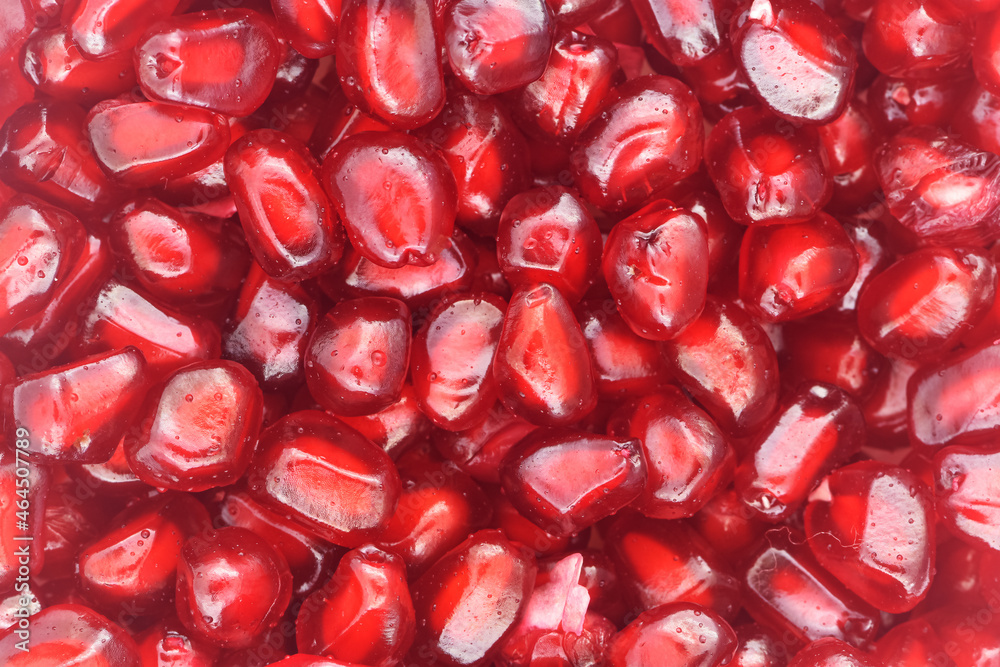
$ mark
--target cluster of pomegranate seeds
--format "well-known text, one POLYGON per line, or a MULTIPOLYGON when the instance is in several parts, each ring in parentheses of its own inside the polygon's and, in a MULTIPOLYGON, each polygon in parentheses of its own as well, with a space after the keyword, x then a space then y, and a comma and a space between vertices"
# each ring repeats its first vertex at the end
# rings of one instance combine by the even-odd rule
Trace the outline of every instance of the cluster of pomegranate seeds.
POLYGON ((0 665, 22 667, 1000 667, 1000 0, 0 0, 0 665))

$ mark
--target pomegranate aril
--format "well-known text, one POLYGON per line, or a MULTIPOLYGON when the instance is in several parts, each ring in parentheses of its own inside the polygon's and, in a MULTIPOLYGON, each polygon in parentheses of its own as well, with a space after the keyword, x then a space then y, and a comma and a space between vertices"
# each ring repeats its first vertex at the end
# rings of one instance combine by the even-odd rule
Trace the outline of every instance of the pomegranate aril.
POLYGON ((180 0, 165 0, 155 3, 148 3, 141 0, 80 0, 65 3, 62 15, 62 23, 68 27, 68 34, 86 59, 99 60, 115 56, 132 49, 139 41, 146 29, 156 21, 169 17, 178 6, 180 0))
POLYGON ((406 579, 406 569, 401 559, 372 545, 366 545, 349 552, 343 557, 328 583, 304 601, 296 617, 296 646, 300 651, 376 667, 387 667, 398 664, 412 645, 416 623, 415 614, 406 579))
POLYGON ((192 497, 185 494, 164 494, 135 503, 112 519, 103 533, 83 548, 78 558, 78 577, 82 592, 92 603, 114 615, 121 611, 128 611, 133 617, 154 616, 162 613, 173 600, 177 564, 184 540, 210 528, 209 517, 203 506, 192 497))
POLYGON ((753 0, 733 21, 730 37, 735 57, 753 93, 771 111, 792 122, 823 124, 834 120, 843 112, 853 91, 856 55, 850 41, 841 31, 837 23, 815 4, 807 0, 753 0))
POLYGON ((503 328, 493 362, 493 371, 501 399, 507 408, 540 425, 567 425, 575 422, 593 410, 597 401, 596 384, 584 336, 568 302, 555 287, 544 283, 536 286, 517 290, 512 297, 505 316, 503 328))
POLYGON ((712 497, 691 520, 691 524, 696 528, 712 548, 731 563, 737 563, 743 560, 747 553, 753 552, 770 525, 758 517, 745 505, 737 492, 730 487, 712 497))
POLYGON ((0 179, 20 192, 34 194, 48 202, 84 216, 97 216, 107 211, 119 197, 118 191, 109 181, 90 149, 84 126, 85 114, 82 109, 68 102, 44 101, 25 104, 8 118, 0 131, 0 179))
POLYGON ((857 305, 859 329, 873 348, 888 356, 912 360, 933 358, 949 351, 981 320, 993 304, 997 281, 997 270, 990 255, 980 249, 935 247, 918 250, 904 256, 891 266, 871 279, 861 293, 857 305))
POLYGON ((35 8, 30 0, 11 0, 0 9, 0 58, 4 58, 17 51, 34 28, 35 16, 35 8))
POLYGON ((341 6, 341 0, 271 0, 271 4, 281 32, 287 36, 292 46, 299 52, 309 58, 319 58, 335 53, 341 6))
POLYGON ((139 425, 126 435, 124 443, 126 457, 130 467, 140 479, 154 487, 193 492, 234 483, 244 474, 253 454, 262 419, 262 394, 253 375, 239 364, 229 361, 209 361, 186 366, 165 379, 160 387, 150 393, 138 415, 139 425))
POLYGON ((884 132, 897 132, 910 126, 931 125, 946 129, 955 111, 955 107, 972 82, 970 75, 956 74, 948 77, 927 79, 919 77, 896 78, 879 75, 868 89, 868 107, 876 127, 884 132))
POLYGON ((695 604, 677 603, 657 607, 642 614, 617 635, 612 642, 608 655, 608 667, 630 667, 634 665, 668 664, 678 667, 712 667, 729 664, 737 648, 737 638, 731 627, 715 612, 695 604))
POLYGON ((416 462, 402 460, 399 466, 402 481, 402 491, 397 509, 384 530, 377 536, 376 543, 380 548, 398 555, 405 561, 406 569, 411 579, 417 577, 440 558, 463 541, 468 534, 488 526, 493 514, 492 505, 485 492, 467 475, 452 465, 432 457, 416 462))
POLYGON ((443 34, 445 49, 453 72, 470 91, 482 95, 501 93, 526 85, 540 77, 548 61, 554 40, 555 24, 545 0, 502 0, 490 2, 483 0, 458 0, 449 5, 445 13, 443 34))
POLYGON ((709 297, 703 313, 679 335, 664 344, 664 356, 676 379, 706 410, 726 432, 745 436, 757 429, 773 412, 777 404, 779 383, 777 358, 773 347, 765 332, 736 304, 709 297))
POLYGON ((787 636, 792 644, 805 643, 826 637, 833 637, 857 646, 873 640, 879 630, 880 618, 878 611, 857 597, 817 563, 804 543, 805 539, 785 527, 767 532, 765 545, 746 562, 742 573, 745 608, 756 621, 775 630, 783 638, 787 636))
POLYGON ((796 654, 789 663, 789 667, 879 667, 879 663, 871 656, 836 638, 822 638, 811 643, 796 654))
POLYGON ((823 212, 807 221, 785 225, 754 226, 747 230, 742 239, 739 267, 739 291, 741 299, 749 312, 762 320, 776 322, 798 319, 825 309, 835 304, 850 289, 857 275, 858 257, 853 244, 841 225, 832 217, 823 212))
POLYGON ((819 494, 809 503, 805 513, 805 525, 810 547, 817 560, 855 593, 880 610, 899 614, 913 609, 927 593, 934 571, 935 541, 935 517, 932 491, 912 473, 902 468, 872 461, 864 461, 839 468, 825 479, 829 500, 819 494))
POLYGON ((123 274, 130 275, 152 295, 180 307, 192 304, 211 306, 221 303, 237 291, 251 261, 238 226, 229 222, 189 213, 148 197, 133 200, 120 207, 110 221, 109 237, 123 274))
POLYGON ((202 640, 181 626, 175 618, 168 616, 135 637, 143 667, 166 665, 173 667, 214 667, 221 651, 218 647, 202 640))
POLYGON ((523 515, 548 532, 558 536, 574 534, 625 507, 641 493, 646 480, 646 463, 638 441, 569 430, 541 428, 533 432, 510 450, 503 460, 500 471, 500 477, 506 496, 523 515))
POLYGON ((951 16, 934 8, 932 0, 876 0, 871 13, 865 24, 863 39, 864 53, 872 64, 883 73, 892 76, 915 76, 942 77, 966 64, 970 58, 973 39, 973 30, 968 17, 951 16))
POLYGON ((731 18, 731 9, 724 3, 717 0, 638 0, 632 4, 650 42, 662 55, 681 68, 696 64, 727 47, 728 13, 731 18))
POLYGON ((420 407, 412 384, 406 383, 403 387, 399 399, 389 407, 369 415, 348 416, 344 415, 337 415, 342 421, 352 427, 385 451, 394 460, 414 444, 422 440, 432 430, 432 424, 420 407))
POLYGON ((275 548, 247 529, 236 527, 227 527, 189 538, 181 550, 177 566, 176 603, 178 618, 186 628, 200 638, 219 646, 237 648, 248 646, 278 622, 290 602, 292 582, 287 562, 275 548))
POLYGON ((937 486, 937 509, 941 522, 960 538, 974 546, 1000 550, 1000 504, 997 500, 999 489, 995 471, 1000 462, 1000 451, 994 444, 987 447, 954 446, 943 449, 934 457, 934 467, 937 486))
POLYGON ((166 179, 185 176, 208 166, 223 156, 230 143, 230 127, 225 117, 207 110, 153 102, 136 101, 127 97, 100 102, 91 109, 86 120, 88 136, 93 147, 95 157, 115 184, 128 189, 150 188, 166 179))
POLYGON ((477 292, 444 299, 431 313, 415 337, 412 350, 411 373, 416 396, 421 408, 436 425, 451 431, 460 431, 471 427, 481 420, 483 411, 490 408, 498 397, 492 370, 492 361, 497 349, 507 303, 493 294, 477 292))
POLYGON ((655 192, 694 173, 702 158, 703 119, 697 100, 688 88, 678 80, 669 77, 651 75, 629 81, 612 91, 599 116, 592 121, 579 137, 570 156, 576 186, 587 201, 604 210, 616 212, 635 209, 647 202, 655 192))
POLYGON ((446 246, 454 226, 457 204, 455 178, 441 154, 414 137, 400 132, 360 133, 341 141, 326 159, 323 166, 323 180, 354 248, 370 261, 388 268, 397 268, 410 264, 429 266, 436 261, 446 246))
POLYGON ((432 0, 392 0, 386 3, 375 0, 342 0, 337 38, 336 69, 340 84, 351 101, 391 126, 401 129, 413 129, 426 124, 439 113, 445 102, 445 89, 441 56, 442 36, 432 0))
POLYGON ((648 205, 616 225, 609 234, 602 259, 603 275, 620 313, 635 334, 653 340, 669 340, 675 338, 701 314, 708 283, 708 238, 706 224, 701 217, 687 210, 675 207, 666 200, 659 200, 648 205))
POLYGON ((735 457, 727 439, 708 415, 692 403, 679 389, 670 386, 659 393, 640 398, 628 418, 627 435, 640 441, 647 468, 646 486, 631 506, 647 516, 664 519, 674 519, 692 516, 714 495, 730 481, 735 464, 735 457))
POLYGON ((68 277, 86 241, 86 231, 78 219, 66 211, 29 196, 15 195, 0 207, 0 333, 6 333, 22 320, 41 311, 60 287, 60 283, 68 277))
POLYGON ((457 196, 456 223, 474 233, 495 236, 497 224, 507 202, 515 195, 528 187, 530 181, 529 164, 529 146, 503 106, 492 98, 483 98, 455 87, 449 93, 449 99, 441 113, 435 120, 421 129, 420 136, 438 149, 450 168, 455 179, 457 196))
POLYGON ((801 506, 822 477, 857 453, 865 442, 865 424, 860 408, 843 390, 823 383, 808 383, 801 386, 784 400, 783 405, 770 421, 762 427, 752 441, 748 453, 736 470, 735 487, 746 505, 763 519, 774 522, 785 520, 801 506))
POLYGON ((527 603, 534 584, 536 569, 534 558, 522 548, 509 542, 499 531, 478 531, 436 563, 410 587, 417 619, 416 636, 410 655, 448 667, 486 665, 512 633, 527 603))
POLYGON ((340 301, 319 323, 313 333, 304 357, 306 379, 312 396, 322 405, 334 413, 354 416, 374 413, 392 405, 400 396, 409 365, 412 324, 410 312, 405 304, 395 299, 379 297, 340 301))
POLYGON ((562 187, 550 186, 526 190, 512 198, 504 208, 496 235, 497 253, 501 273, 512 289, 527 288, 539 283, 548 283, 557 288, 568 301, 575 304, 588 289, 599 269, 601 258, 602 238, 596 222, 580 199, 571 191, 562 187))
POLYGON ((526 131, 543 134, 556 140, 570 141, 576 138, 599 113, 602 102, 610 96, 613 87, 619 80, 618 53, 613 44, 598 37, 573 31, 561 31, 557 37, 546 67, 540 77, 512 94, 511 107, 514 116, 526 131))
POLYGON ((137 290, 112 279, 105 283, 88 304, 78 306, 85 314, 73 351, 77 354, 91 354, 133 345, 141 351, 147 362, 151 377, 158 379, 191 362, 219 357, 221 333, 213 322, 161 305, 137 290))
POLYGON ((3 388, 3 413, 8 439, 13 442, 19 429, 25 429, 29 435, 26 450, 45 461, 61 463, 100 463, 109 459, 123 434, 135 421, 136 413, 151 383, 144 357, 135 347, 127 347, 113 352, 85 357, 72 364, 25 376, 3 388))
POLYGON ((66 32, 57 29, 36 32, 30 36, 25 45, 20 65, 27 79, 40 91, 52 97, 69 101, 75 101, 88 105, 126 93, 136 86, 136 77, 131 52, 124 52, 99 60, 92 60, 85 57, 66 32))
POLYGON ((934 627, 924 618, 915 618, 892 628, 876 642, 873 656, 887 667, 903 667, 938 664, 942 667, 956 667, 954 662, 947 654, 942 641, 934 627))
POLYGON ((30 562, 24 564, 23 541, 40 546, 44 537, 45 501, 52 477, 48 467, 39 463, 34 463, 29 467, 24 465, 25 455, 18 453, 30 439, 23 430, 19 436, 6 441, 9 445, 0 450, 0 496, 12 501, 0 505, 0 539, 0 589, 6 591, 13 590, 16 585, 31 584, 31 578, 37 576, 44 566, 41 549, 29 546, 30 562), (29 513, 27 519, 18 507, 17 501, 26 501, 29 513), (27 478, 22 471, 18 475, 18 470, 28 470, 27 478), (16 583, 18 577, 22 578, 22 582, 16 583))
POLYGON ((12 627, 0 636, 0 661, 11 667, 40 667, 48 665, 93 664, 113 664, 117 667, 143 667, 139 651, 134 641, 124 629, 99 613, 78 604, 57 604, 42 610, 31 618, 30 653, 24 650, 23 639, 17 634, 20 628, 12 627))
POLYGON ((289 135, 265 129, 247 133, 231 145, 225 155, 224 168, 226 182, 233 195, 250 250, 258 264, 270 275, 286 282, 316 277, 337 263, 343 254, 344 243, 340 225, 318 178, 319 167, 303 145, 289 135))
POLYGON ((802 222, 814 217, 830 199, 833 191, 828 158, 816 130, 809 126, 796 126, 762 108, 743 107, 727 115, 712 129, 705 146, 706 166, 727 211, 734 220, 745 225, 802 222))
POLYGON ((713 610, 726 618, 732 618, 738 610, 741 595, 739 582, 724 562, 693 528, 684 522, 655 520, 632 514, 621 514, 609 524, 605 533, 607 549, 614 563, 627 599, 637 611, 651 610, 661 605, 679 602, 698 604, 713 610))
POLYGON ((265 507, 249 496, 246 491, 229 489, 217 507, 215 525, 234 526, 245 528, 253 532, 280 551, 285 557, 292 575, 293 595, 307 595, 320 586, 329 574, 328 570, 335 557, 339 557, 341 552, 293 520, 265 507))
POLYGON ((335 544, 351 547, 359 546, 377 536, 388 524, 397 505, 401 489, 399 474, 388 455, 360 434, 333 417, 319 411, 302 411, 289 414, 262 432, 255 457, 247 475, 247 485, 252 496, 270 509, 287 515, 335 544))
POLYGON ((819 136, 828 157, 830 165, 829 169, 833 184, 833 195, 828 206, 833 211, 854 212, 875 197, 879 186, 873 163, 874 152, 878 145, 878 138, 869 113, 857 98, 849 102, 839 117, 824 125, 818 127, 819 136))
POLYGON ((869 345, 861 335, 854 318, 823 314, 819 316, 785 324, 782 328, 783 349, 780 356, 782 380, 789 387, 794 387, 805 381, 818 381, 837 386, 859 401, 868 398, 882 382, 883 374, 889 373, 888 362, 869 345))

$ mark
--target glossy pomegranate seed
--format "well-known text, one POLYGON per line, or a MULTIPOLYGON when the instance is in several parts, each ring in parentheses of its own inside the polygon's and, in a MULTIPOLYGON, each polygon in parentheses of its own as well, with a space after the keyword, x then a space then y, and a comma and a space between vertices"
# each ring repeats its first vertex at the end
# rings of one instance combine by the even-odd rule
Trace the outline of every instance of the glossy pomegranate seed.
POLYGON ((894 78, 883 75, 878 76, 868 90, 868 107, 876 126, 884 131, 897 132, 909 126, 930 125, 947 128, 956 106, 970 86, 970 76, 957 73, 947 78, 924 79, 919 76, 903 78, 894 78))
POLYGON ((84 464, 68 467, 67 471, 79 484, 109 497, 132 497, 149 492, 149 487, 135 476, 127 461, 120 441, 109 459, 103 463, 93 464, 84 464))
POLYGON ((232 192, 249 247, 257 263, 270 275, 285 281, 300 280, 318 276, 340 260, 344 245, 341 229, 331 204, 318 179, 319 167, 302 144, 290 136, 268 130, 256 130, 245 135, 232 144, 226 154, 224 164, 226 182, 232 192))
POLYGON ((964 99, 960 100, 952 116, 952 120, 954 127, 964 141, 979 149, 992 153, 1000 152, 1000 98, 976 84, 970 89, 963 87, 964 99))
POLYGON ((527 603, 535 581, 536 568, 533 557, 520 547, 512 544, 497 531, 478 531, 435 564, 410 587, 417 620, 416 638, 410 655, 451 667, 488 665, 490 659, 512 633, 527 603))
POLYGON ((30 562, 26 564, 22 562, 23 554, 23 542, 30 542, 39 546, 44 538, 45 499, 49 491, 51 476, 47 467, 39 464, 26 466, 20 463, 26 456, 22 453, 19 458, 15 451, 24 449, 26 438, 18 437, 7 442, 14 444, 0 451, 0 495, 12 501, 0 506, 0 517, 2 521, 4 542, 0 548, 0 586, 9 591, 18 585, 31 584, 30 578, 38 575, 43 565, 40 548, 29 546, 30 562), (17 504, 21 500, 26 501, 30 512, 26 521, 17 504), (24 478, 24 473, 18 474, 19 469, 28 471, 28 476, 24 478), (27 577, 22 567, 28 567, 27 577), (22 582, 17 582, 18 577, 22 578, 22 582))
POLYGON ((903 623, 891 629, 877 641, 873 656, 886 665, 903 667, 921 664, 934 664, 935 660, 944 667, 954 667, 955 664, 945 651, 943 643, 935 629, 925 618, 918 618, 903 623))
POLYGON ((406 305, 393 298, 369 297, 361 299, 341 301, 317 325, 304 356, 306 378, 312 395, 319 403, 335 413, 349 415, 370 414, 386 408, 399 399, 409 364, 412 326, 410 312, 406 305))
POLYGON ((483 98, 456 88, 450 91, 448 101, 441 113, 435 120, 421 129, 421 136, 440 151, 455 177, 457 196, 456 222, 464 228, 478 234, 494 236, 498 222, 506 204, 513 196, 527 188, 529 183, 529 147, 520 131, 502 105, 490 98, 483 98))
POLYGON ((69 34, 59 29, 34 32, 26 42, 20 64, 25 77, 39 90, 52 97, 72 101, 79 101, 87 105, 120 95, 133 89, 137 83, 131 52, 121 52, 116 55, 98 60, 91 60, 84 56, 69 34))
POLYGON ((305 378, 302 362, 309 335, 319 316, 317 302, 301 286, 277 280, 267 275, 255 262, 246 275, 235 309, 223 337, 222 352, 225 358, 238 362, 254 374, 264 391, 279 391, 299 386, 305 378))
POLYGON ((457 229, 441 251, 437 260, 428 266, 408 265, 394 269, 383 266, 369 260, 356 250, 350 250, 341 263, 336 275, 329 275, 324 287, 328 293, 353 297, 384 296, 396 298, 405 302, 414 309, 422 309, 449 294, 467 291, 472 285, 478 256, 476 247, 466 235, 457 229))
POLYGON ((971 248, 946 248, 938 247, 918 250, 903 257, 890 267, 870 280, 858 300, 858 320, 860 331, 876 350, 890 356, 914 360, 938 355, 955 347, 956 343, 981 320, 993 303, 997 279, 997 269, 987 252, 971 248))
POLYGON ((934 570, 935 543, 933 494, 914 474, 902 468, 872 461, 865 461, 839 468, 826 479, 828 498, 821 492, 809 503, 805 515, 805 525, 810 547, 817 560, 849 588, 878 609, 894 613, 909 611, 926 595, 934 570))
POLYGON ((493 371, 501 399, 507 408, 535 423, 555 426, 572 424, 590 412, 596 405, 596 384, 583 334, 569 304, 556 288, 546 283, 530 288, 523 288, 515 292, 505 315, 503 328, 493 362, 493 371))
POLYGON ((855 99, 850 101, 842 114, 830 123, 818 127, 819 136, 828 157, 833 184, 833 195, 828 206, 839 211, 852 212, 870 201, 877 191, 879 186, 873 163, 873 154, 879 144, 871 117, 865 106, 855 99))
POLYGON ((967 18, 942 12, 927 0, 876 0, 870 16, 866 22, 863 39, 864 52, 870 62, 883 73, 892 76, 928 75, 937 76, 958 68, 968 62, 973 41, 973 31, 967 18))
POLYGON ((996 212, 1000 202, 1000 166, 997 156, 977 150, 933 128, 913 127, 898 133, 877 151, 875 159, 876 169, 890 211, 902 225, 919 236, 923 243, 984 245, 1000 236, 995 220, 996 212))
POLYGON ((22 192, 36 195, 46 201, 78 214, 88 216, 103 213, 113 205, 118 196, 89 148, 84 128, 85 112, 78 107, 66 102, 46 101, 25 104, 9 117, 0 131, 0 177, 6 183, 22 192))
POLYGON ((543 429, 536 430, 511 449, 504 458, 500 471, 500 478, 507 497, 522 514, 540 527, 557 536, 573 534, 616 512, 633 501, 641 493, 646 477, 646 465, 640 445, 636 440, 620 439, 564 429, 543 429))
POLYGON ((135 414, 152 382, 143 356, 135 347, 127 347, 118 351, 85 357, 70 365, 53 368, 38 374, 27 375, 3 388, 3 409, 9 440, 14 441, 17 429, 26 429, 29 434, 27 451, 50 462, 69 463, 101 463, 110 458, 121 437, 135 421, 135 414))
POLYGON ((515 89, 538 79, 544 70, 554 42, 555 23, 545 0, 501 0, 493 2, 482 0, 459 0, 449 5, 444 18, 444 43, 449 62, 454 73, 469 90, 480 95, 490 95, 515 89))
POLYGON ((223 8, 212 11, 175 16, 155 24, 141 38, 136 46, 136 73, 143 92, 150 100, 200 107, 231 116, 247 116, 263 104, 274 84, 280 59, 279 44, 269 22, 260 14, 251 10, 223 8))
POLYGON ((723 429, 731 433, 743 435, 754 431, 770 416, 776 407, 779 384, 777 359, 772 345, 766 334, 739 306, 710 297, 706 302, 705 310, 685 331, 664 345, 664 355, 677 380, 698 401, 723 429))
POLYGON ((637 336, 619 314, 612 300, 586 301, 577 308, 576 314, 589 349, 592 367, 596 379, 598 392, 601 397, 614 400, 631 396, 637 397, 656 390, 669 381, 669 375, 660 350, 656 342, 637 336))
POLYGON ((769 525, 757 517, 754 512, 743 503, 738 493, 734 489, 730 488, 713 496, 692 519, 691 523, 715 551, 731 563, 737 563, 743 560, 747 553, 753 552, 762 539, 769 525))
POLYGON ((568 301, 575 304, 587 290, 599 270, 602 242, 599 227, 581 200, 570 190, 556 186, 526 190, 512 198, 504 208, 497 232, 497 252, 501 273, 512 289, 528 288, 537 283, 548 283, 557 288, 568 301))
POLYGON ((133 189, 150 187, 166 179, 184 176, 205 168, 223 156, 230 143, 230 128, 225 116, 206 110, 152 102, 133 101, 126 98, 104 101, 94 106, 87 117, 87 130, 96 158, 116 185, 133 189))
POLYGON ((178 618, 185 627, 196 635, 215 645, 238 648, 250 645, 258 637, 276 624, 289 603, 291 595, 291 576, 285 559, 275 548, 250 531, 240 527, 227 527, 188 539, 181 551, 177 567, 176 603, 178 618))
POLYGON ((661 393, 647 396, 640 400, 628 420, 628 435, 640 440, 648 469, 646 485, 642 493, 632 506, 647 516, 665 519, 673 519, 691 516, 730 480, 735 462, 733 452, 724 436, 710 417, 689 401, 680 390, 670 387, 661 393))
POLYGON ((705 149, 706 166, 727 211, 734 220, 743 224, 803 222, 816 215, 831 198, 832 184, 828 158, 816 130, 808 126, 796 127, 788 121, 774 116, 762 108, 744 107, 724 117, 713 129, 708 138, 705 149))
POLYGON ((741 462, 736 472, 735 487, 746 504, 762 518, 774 522, 787 519, 804 501, 823 476, 858 452, 865 440, 864 420, 860 409, 848 395, 838 388, 820 383, 809 383, 801 386, 785 400, 777 413, 759 432, 752 442, 749 456, 741 462))
POLYGON ((217 525, 242 527, 252 531, 279 550, 288 563, 292 577, 293 595, 302 595, 310 593, 319 587, 329 575, 328 566, 340 552, 292 519, 270 510, 251 498, 247 492, 242 490, 228 490, 216 510, 217 525))
POLYGON ((651 75, 630 81, 615 89, 599 115, 581 134, 570 157, 576 185, 587 201, 607 211, 634 210, 648 201, 653 193, 694 173, 701 159, 703 130, 702 115, 697 100, 685 85, 673 78, 651 75))
POLYGON ((17 50, 32 31, 35 17, 35 8, 29 0, 14 0, 5 4, 0 14, 2 18, 0 32, 0 57, 4 57, 17 50))
POLYGON ((807 221, 795 224, 751 227, 743 236, 740 256, 739 294, 749 312, 766 321, 783 321, 795 319, 823 310, 836 303, 853 284, 857 275, 858 259, 854 246, 841 225, 829 215, 822 213, 807 221))
POLYGON ((789 664, 789 667, 878 667, 878 662, 871 656, 836 638, 822 638, 811 643, 795 655, 789 664))
POLYGON ((659 664, 662 662, 680 667, 706 667, 729 664, 737 648, 737 638, 731 627, 717 614, 710 610, 695 604, 677 603, 658 607, 642 614, 615 637, 609 650, 608 667, 629 667, 633 665, 659 664))
POLYGON ((821 124, 834 120, 844 111, 853 89, 856 55, 850 41, 841 31, 836 22, 815 4, 806 0, 755 0, 733 21, 731 39, 736 60, 753 93, 772 112, 791 121, 821 124))
POLYGON ((689 211, 674 207, 664 199, 650 204, 616 225, 608 236, 602 262, 603 276, 622 316, 637 335, 651 340, 668 340, 674 338, 699 316, 704 305, 708 279, 708 242, 707 229, 703 219, 689 211))
POLYGON ((739 583, 724 562, 692 528, 683 522, 654 520, 635 515, 625 514, 615 518, 606 531, 607 549, 615 565, 628 601, 633 605, 634 611, 652 610, 662 605, 680 602, 696 604, 713 610, 724 617, 731 618, 737 610, 740 596, 739 583))
POLYGON ((115 214, 110 223, 109 234, 113 250, 124 270, 130 273, 151 294, 177 306, 186 306, 192 303, 216 305, 237 291, 250 263, 246 247, 238 227, 230 223, 182 211, 152 198, 141 198, 125 203, 115 214))
POLYGON ((499 465, 506 453, 526 435, 538 427, 508 410, 499 401, 483 417, 479 422, 467 430, 455 433, 440 433, 432 442, 440 453, 478 481, 493 484, 499 484, 499 465))
POLYGON ((296 646, 301 651, 374 667, 388 667, 399 663, 409 649, 414 637, 416 620, 406 581, 406 568, 399 557, 370 545, 350 551, 343 557, 329 582, 304 601, 296 617, 296 646))
POLYGON ((139 478, 152 486, 185 491, 200 491, 233 483, 240 478, 250 462, 259 432, 262 415, 262 394, 252 374, 237 363, 229 361, 211 361, 189 365, 166 378, 162 386, 151 392, 138 416, 139 426, 126 436, 124 447, 129 466, 139 478))
POLYGON ((789 387, 794 387, 805 381, 819 381, 839 387, 856 399, 863 400, 872 394, 881 383, 884 375, 890 372, 889 363, 873 350, 861 335, 854 320, 830 314, 785 324, 782 329, 783 350, 780 356, 782 381, 789 387))
POLYGON ((340 142, 323 164, 324 183, 341 218, 353 246, 370 261, 389 268, 398 268, 408 264, 427 266, 433 264, 443 251, 452 232, 456 215, 457 198, 455 180, 446 162, 439 153, 414 137, 399 132, 359 133, 340 142))
POLYGON ((185 540, 209 528, 209 517, 203 506, 190 496, 182 494, 165 494, 136 503, 112 519, 102 535, 82 549, 78 559, 78 576, 81 589, 89 600, 110 612, 127 611, 134 617, 149 616, 162 612, 172 601, 178 558, 185 540))
POLYGON ((15 195, 0 207, 0 332, 6 333, 20 321, 41 311, 70 273, 85 243, 86 231, 78 219, 66 211, 29 196, 15 195))
POLYGON ((479 292, 445 299, 433 311, 415 337, 412 351, 411 374, 416 395, 422 409, 437 426, 452 431, 463 431, 481 421, 484 410, 489 409, 498 397, 492 370, 492 361, 498 346, 507 304, 495 295, 479 292))
POLYGON ((294 49, 309 58, 319 58, 335 53, 342 0, 272 0, 271 5, 277 19, 282 34, 286 35, 294 49))
POLYGON ((744 607, 756 621, 775 630, 780 636, 789 638, 791 644, 805 643, 826 637, 837 638, 856 646, 872 640, 878 631, 880 620, 877 610, 858 598, 816 562, 802 538, 785 527, 767 532, 765 545, 748 559, 743 571, 744 607))
POLYGON ((956 446, 943 449, 934 459, 938 501, 938 514, 943 523, 956 535, 972 545, 994 549, 1000 546, 1000 533, 997 520, 1000 509, 997 502, 997 483, 994 472, 1000 456, 995 444, 985 448, 981 447, 956 446))
POLYGON ((167 0, 161 3, 150 4, 135 0, 81 0, 77 2, 66 2, 62 14, 62 23, 68 27, 70 37, 87 59, 100 60, 131 50, 138 42, 148 27, 155 22, 170 16, 178 6, 180 0, 167 0))
POLYGON ((401 489, 399 475, 387 454, 360 434, 333 417, 317 411, 302 411, 289 414, 262 432, 256 455, 247 476, 250 494, 273 510, 286 514, 335 544, 353 547, 369 541, 386 527, 397 505, 401 489))
POLYGON ((601 38, 573 31, 560 31, 557 37, 546 67, 541 76, 513 94, 512 109, 514 115, 522 126, 559 140, 574 140, 598 114, 602 103, 609 95, 619 76, 618 53, 613 44, 601 38))
POLYGON ((667 2, 658 2, 654 0, 638 0, 633 6, 649 41, 659 52, 673 63, 682 68, 696 64, 726 47, 727 22, 731 15, 731 9, 716 0, 671 0, 667 2))
POLYGON ((488 526, 493 513, 492 504, 485 493, 470 477, 453 466, 435 459, 416 462, 401 462, 399 467, 402 480, 402 492, 396 511, 384 530, 378 536, 377 543, 380 548, 399 555, 405 562, 410 578, 418 576, 445 554, 462 542, 468 534, 488 526))
POLYGON ((57 604, 42 610, 31 618, 29 634, 31 644, 20 644, 29 640, 23 637, 24 630, 13 626, 0 636, 0 659, 11 667, 41 667, 47 665, 96 664, 112 664, 122 667, 143 667, 139 651, 134 641, 124 629, 97 612, 77 604, 57 604), (25 650, 26 646, 30 647, 30 652, 25 650))
POLYGON ((142 293, 112 279, 103 285, 89 304, 80 307, 85 313, 77 342, 77 352, 91 354, 132 345, 141 351, 147 362, 151 376, 157 379, 191 362, 219 357, 220 335, 217 327, 210 321, 161 305, 142 293))
POLYGON ((213 667, 221 652, 219 648, 202 640, 183 628, 176 619, 171 618, 162 620, 147 630, 135 637, 142 665, 175 665, 179 667, 213 667))
POLYGON ((394 404, 384 410, 367 415, 350 416, 338 415, 340 419, 363 435, 385 451, 395 460, 412 445, 422 440, 432 428, 432 424, 420 407, 412 384, 404 384, 400 397, 394 404))
POLYGON ((435 14, 433 0, 394 0, 384 3, 373 0, 342 0, 337 42, 336 67, 341 86, 351 101, 393 127, 411 129, 424 125, 439 113, 446 101, 441 54, 443 39, 435 14))

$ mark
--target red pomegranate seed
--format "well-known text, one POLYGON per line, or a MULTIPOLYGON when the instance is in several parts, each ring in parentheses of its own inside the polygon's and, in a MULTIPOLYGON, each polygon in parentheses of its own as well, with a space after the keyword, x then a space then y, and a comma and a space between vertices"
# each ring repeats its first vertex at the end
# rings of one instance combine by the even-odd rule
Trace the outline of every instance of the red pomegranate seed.
POLYGON ((136 86, 136 78, 131 51, 126 51, 98 60, 92 60, 83 55, 77 45, 66 32, 57 29, 48 31, 36 31, 26 41, 20 64, 25 76, 39 90, 55 98, 71 101, 78 101, 87 105, 118 96, 131 90, 136 86))
POLYGON ((609 650, 608 667, 628 667, 632 665, 657 664, 661 661, 679 667, 697 667, 729 664, 737 648, 737 637, 727 623, 714 612, 694 604, 677 603, 658 607, 642 614, 615 637, 609 650))
POLYGON ((795 655, 789 663, 789 667, 877 667, 878 663, 869 655, 836 638, 822 638, 811 643, 795 655))
POLYGON ((31 655, 18 646, 23 640, 17 634, 18 628, 12 627, 0 636, 0 657, 6 665, 21 667, 91 662, 113 664, 123 667, 142 667, 141 657, 135 642, 124 629, 101 614, 78 604, 58 604, 45 608, 31 618, 33 630, 30 635, 31 655))

